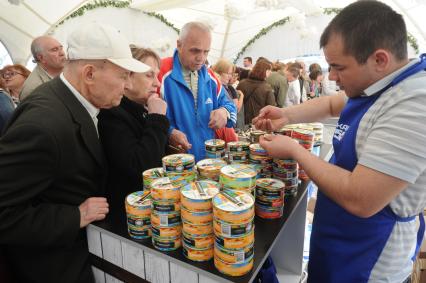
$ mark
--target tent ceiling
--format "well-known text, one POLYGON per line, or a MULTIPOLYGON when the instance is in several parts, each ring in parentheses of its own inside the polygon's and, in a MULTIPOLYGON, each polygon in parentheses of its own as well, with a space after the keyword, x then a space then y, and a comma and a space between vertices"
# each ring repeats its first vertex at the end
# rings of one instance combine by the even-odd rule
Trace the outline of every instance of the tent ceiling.
MULTIPOLYGON (((282 18, 291 16, 297 28, 309 33, 311 27, 304 26, 303 18, 320 13, 322 8, 342 8, 353 0, 347 0, 133 0, 129 7, 145 11, 154 11, 163 15, 170 22, 180 29, 185 22, 192 20, 202 20, 208 22, 213 28, 213 39, 211 51, 212 60, 221 57, 233 58, 240 49, 256 34, 263 28, 282 18)), ((69 0, 65 1, 49 0, 0 0, 0 39, 8 50, 15 62, 25 62, 29 57, 29 47, 32 39, 39 35, 46 34, 60 21, 81 6, 90 1, 84 0, 69 0)), ((426 49, 426 0, 382 0, 404 15, 408 29, 418 40, 421 51, 426 49)))

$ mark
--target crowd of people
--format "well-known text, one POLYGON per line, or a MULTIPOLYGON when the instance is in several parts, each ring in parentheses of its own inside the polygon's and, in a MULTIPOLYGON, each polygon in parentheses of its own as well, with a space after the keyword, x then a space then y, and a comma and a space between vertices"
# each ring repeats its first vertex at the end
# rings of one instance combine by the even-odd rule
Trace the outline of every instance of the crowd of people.
MULTIPOLYGON (((235 127, 242 129, 250 124, 269 132, 289 123, 308 122, 331 116, 341 116, 333 139, 334 155, 330 163, 323 162, 286 136, 266 135, 259 140, 270 156, 296 160, 319 187, 312 237, 308 282, 407 282, 411 260, 418 247, 415 217, 425 208, 426 152, 422 145, 426 135, 426 112, 420 107, 426 104, 425 79, 426 59, 408 61, 406 44, 407 32, 402 17, 384 4, 374 1, 360 1, 348 6, 334 18, 322 34, 320 43, 330 68, 327 76, 318 64, 311 64, 307 71, 304 62, 280 63, 260 56, 254 64, 251 57, 244 58, 243 67, 237 67, 228 60, 220 59, 210 67, 206 65, 212 39, 210 28, 202 22, 190 22, 182 26, 173 56, 161 59, 153 50, 132 45, 114 28, 99 23, 77 28, 67 39, 67 55, 57 40, 49 36, 35 38, 30 49, 37 66, 32 72, 18 64, 7 66, 0 71, 0 272, 0 282, 93 282, 85 229, 90 223, 104 219, 112 209, 124 210, 124 196, 143 188, 141 171, 161 165, 161 158, 170 150, 193 153, 197 161, 205 157, 204 141, 217 137, 236 141, 235 127)), ((418 233, 424 233, 422 222, 418 233)))

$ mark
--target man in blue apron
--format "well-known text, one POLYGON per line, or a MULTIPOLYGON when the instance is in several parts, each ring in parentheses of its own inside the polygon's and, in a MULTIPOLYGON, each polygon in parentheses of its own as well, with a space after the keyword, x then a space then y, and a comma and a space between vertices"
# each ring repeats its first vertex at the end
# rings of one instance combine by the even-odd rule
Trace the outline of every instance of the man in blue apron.
POLYGON ((267 135, 259 143, 274 157, 296 159, 319 188, 312 231, 308 282, 330 283, 337 282, 408 282, 414 258, 424 234, 424 219, 420 217, 420 225, 416 225, 416 217, 422 214, 426 201, 426 55, 421 55, 419 59, 409 61, 407 54, 407 33, 403 18, 383 3, 374 1, 358 1, 344 8, 330 23, 322 34, 320 43, 331 69, 329 77, 345 89, 346 96, 340 95, 318 98, 293 107, 281 109, 268 106, 252 121, 258 128, 272 130, 290 123, 318 121, 331 116, 340 116, 333 138, 334 154, 329 163, 324 162, 287 137, 267 135))

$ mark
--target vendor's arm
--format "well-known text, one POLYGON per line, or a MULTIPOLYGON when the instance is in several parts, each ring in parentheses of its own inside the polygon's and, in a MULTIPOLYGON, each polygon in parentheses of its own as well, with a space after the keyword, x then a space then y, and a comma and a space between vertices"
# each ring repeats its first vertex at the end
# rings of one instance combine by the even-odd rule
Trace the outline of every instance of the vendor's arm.
POLYGON ((305 102, 301 104, 283 108, 280 108, 272 106, 267 106, 261 109, 258 116, 253 119, 253 123, 257 129, 268 130, 277 130, 287 124, 314 122, 322 120, 331 117, 339 116, 346 103, 346 99, 344 94, 333 96, 327 96, 305 102))

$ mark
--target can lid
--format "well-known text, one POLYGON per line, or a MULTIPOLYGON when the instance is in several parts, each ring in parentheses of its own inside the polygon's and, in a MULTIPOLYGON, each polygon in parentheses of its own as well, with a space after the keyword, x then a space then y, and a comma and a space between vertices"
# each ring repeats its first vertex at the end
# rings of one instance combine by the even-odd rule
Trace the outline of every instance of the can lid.
POLYGON ((256 180, 256 186, 259 187, 272 190, 279 190, 284 189, 285 185, 282 181, 277 179, 271 178, 260 178, 256 180))
POLYGON ((181 165, 185 165, 193 163, 194 161, 195 160, 193 155, 191 154, 173 154, 171 155, 166 156, 162 158, 163 164, 165 164, 174 166, 181 165))
POLYGON ((240 164, 233 164, 222 167, 221 171, 221 175, 222 174, 230 178, 239 178, 237 179, 244 178, 255 178, 257 174, 256 170, 251 166, 250 165, 240 164))
POLYGON ((225 145, 225 141, 220 139, 209 139, 211 140, 206 140, 205 143, 206 146, 217 147, 223 147, 225 145))
POLYGON ((201 170, 218 170, 224 166, 228 165, 227 164, 223 159, 219 159, 209 158, 210 159, 206 159, 200 160, 197 164, 197 168, 201 170))
POLYGON ((254 203, 254 199, 252 195, 248 193, 241 191, 228 190, 224 190, 216 195, 213 199, 213 205, 218 209, 226 211, 234 212, 246 210, 252 208, 254 203))
POLYGON ((185 197, 191 199, 201 200, 205 200, 212 199, 219 191, 220 186, 219 183, 213 181, 203 180, 204 181, 199 181, 193 182, 185 186, 181 189, 181 194, 185 197))
POLYGON ((174 182, 168 177, 165 177, 157 179, 152 183, 151 188, 157 190, 173 190, 179 188, 179 185, 174 182))
POLYGON ((142 207, 151 206, 151 195, 149 191, 138 191, 130 194, 126 197, 126 203, 131 206, 138 207, 142 207))
POLYGON ((165 176, 164 171, 162 167, 157 167, 159 168, 154 168, 146 170, 142 173, 143 177, 146 178, 160 178, 165 176))

